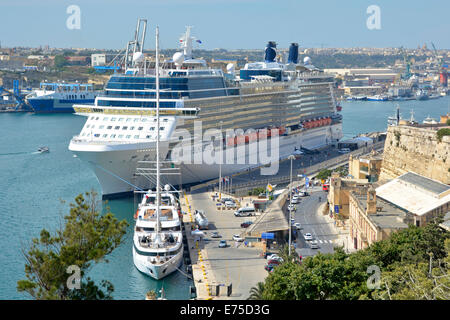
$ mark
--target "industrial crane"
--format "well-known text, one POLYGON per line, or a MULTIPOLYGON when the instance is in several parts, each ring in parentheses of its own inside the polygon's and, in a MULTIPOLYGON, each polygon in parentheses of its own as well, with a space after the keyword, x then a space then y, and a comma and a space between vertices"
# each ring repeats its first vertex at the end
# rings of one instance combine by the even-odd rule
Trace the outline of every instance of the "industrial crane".
POLYGON ((20 109, 22 107, 23 109, 27 109, 31 110, 32 109, 26 101, 21 97, 20 93, 19 84, 19 80, 13 80, 13 91, 10 91, 6 89, 2 86, 0 86, 0 95, 4 95, 5 92, 6 94, 14 97, 17 103, 15 109, 16 110, 20 109))
POLYGON ((433 48, 435 57, 438 63, 438 70, 440 77, 440 84, 445 87, 447 87, 448 83, 448 74, 446 68, 446 67, 444 64, 444 59, 443 57, 439 57, 438 54, 437 50, 433 42, 431 42, 431 44, 433 48))
POLYGON ((402 75, 402 79, 406 79, 405 80, 409 79, 412 75, 410 70, 411 68, 411 62, 406 51, 403 47, 403 46, 399 48, 404 60, 404 63, 406 67, 405 73, 402 75))

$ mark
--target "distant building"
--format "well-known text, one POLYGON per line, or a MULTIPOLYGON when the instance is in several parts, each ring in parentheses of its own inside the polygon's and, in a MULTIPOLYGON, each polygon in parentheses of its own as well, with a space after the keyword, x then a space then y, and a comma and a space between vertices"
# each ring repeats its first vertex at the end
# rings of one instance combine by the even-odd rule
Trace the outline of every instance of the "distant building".
MULTIPOLYGON (((92 67, 99 66, 105 66, 111 63, 116 55, 112 54, 101 53, 99 54, 91 54, 91 65, 92 67)), ((147 58, 146 54, 143 55, 145 56, 147 60, 147 58)))
POLYGON ((90 63, 90 57, 86 56, 66 56, 65 58, 68 63, 72 65, 86 65, 90 63))
POLYGON ((361 136, 362 137, 358 137, 338 142, 338 147, 339 149, 344 148, 348 148, 351 150, 355 150, 363 147, 367 147, 371 145, 373 145, 373 139, 369 137, 361 136))
POLYGON ((330 181, 330 186, 328 196, 329 212, 331 216, 341 224, 345 220, 349 219, 349 196, 350 192, 354 191, 363 192, 368 189, 369 183, 367 179, 362 179, 344 178, 340 177, 339 173, 333 172, 330 181))
POLYGON ((378 154, 374 149, 371 154, 354 158, 350 154, 349 161, 349 174, 352 178, 357 179, 366 179, 370 182, 377 182, 379 178, 381 169, 382 161, 383 160, 382 155, 378 154))

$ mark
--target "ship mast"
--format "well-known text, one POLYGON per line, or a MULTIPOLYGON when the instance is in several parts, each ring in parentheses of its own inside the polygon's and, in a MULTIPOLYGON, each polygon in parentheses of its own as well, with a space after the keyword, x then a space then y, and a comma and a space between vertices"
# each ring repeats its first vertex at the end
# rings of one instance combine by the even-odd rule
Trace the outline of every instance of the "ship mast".
POLYGON ((157 214, 156 229, 157 237, 159 237, 160 229, 160 169, 159 147, 160 137, 160 129, 159 106, 159 75, 159 28, 157 25, 156 30, 156 72, 156 107, 157 127, 156 134, 157 132, 156 147, 156 194, 157 214))

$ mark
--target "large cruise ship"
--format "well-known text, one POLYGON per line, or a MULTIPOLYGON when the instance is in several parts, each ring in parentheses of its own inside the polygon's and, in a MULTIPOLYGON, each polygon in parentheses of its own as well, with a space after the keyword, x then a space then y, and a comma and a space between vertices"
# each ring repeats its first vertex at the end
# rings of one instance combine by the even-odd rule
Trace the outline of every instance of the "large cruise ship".
MULTIPOLYGON (((189 27, 180 40, 183 52, 176 52, 172 59, 166 61, 160 65, 160 157, 168 167, 177 167, 182 174, 165 176, 161 183, 175 186, 198 183, 219 177, 219 166, 224 176, 268 163, 261 156, 261 143, 271 144, 277 142, 276 150, 269 150, 275 161, 289 156, 298 148, 314 149, 335 143, 342 137, 342 117, 337 113, 333 93, 333 78, 319 71, 306 68, 298 63, 298 44, 291 44, 288 63, 283 64, 276 61, 276 44, 271 42, 266 46, 264 62, 247 63, 238 76, 230 65, 226 72, 209 68, 204 60, 192 57, 192 45, 195 40, 189 27), (205 149, 217 151, 226 149, 222 163, 205 160, 205 149), (226 134, 219 140, 206 139, 204 135, 214 129, 226 134), (184 140, 183 149, 179 146, 184 140)), ((152 182, 136 174, 138 162, 155 161, 156 85, 154 62, 148 61, 143 56, 144 31, 140 41, 139 21, 134 41, 128 43, 124 65, 125 73, 112 75, 104 89, 104 94, 97 96, 94 105, 74 105, 75 112, 88 118, 79 135, 71 140, 69 149, 92 167, 101 185, 104 197, 112 197, 130 193, 136 188, 147 189, 152 187, 152 182)))

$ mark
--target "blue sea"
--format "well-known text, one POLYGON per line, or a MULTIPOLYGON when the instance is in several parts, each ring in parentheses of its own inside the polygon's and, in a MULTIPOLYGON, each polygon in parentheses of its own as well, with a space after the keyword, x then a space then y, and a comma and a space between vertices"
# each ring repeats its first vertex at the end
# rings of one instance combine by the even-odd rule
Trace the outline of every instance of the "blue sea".
MULTIPOLYGON (((26 113, 0 113, 0 261, 1 265, 0 278, 0 299, 30 299, 28 295, 16 292, 17 281, 25 278, 24 267, 24 259, 21 252, 33 238, 38 236, 41 229, 55 230, 62 218, 68 211, 68 204, 79 194, 93 189, 100 193, 100 187, 93 172, 79 158, 74 158, 68 147, 70 139, 80 131, 84 123, 84 117, 68 114, 55 114, 41 115, 26 113), (49 146, 50 153, 40 154, 35 151, 41 146, 49 146)), ((177 272, 161 281, 155 281, 139 272, 133 265, 132 257, 133 214, 137 208, 133 198, 120 200, 111 200, 108 204, 118 219, 126 219, 130 225, 126 236, 125 243, 114 251, 109 258, 109 263, 101 263, 93 267, 89 274, 93 279, 99 281, 103 279, 111 281, 115 288, 114 299, 143 299, 149 290, 158 290, 163 286, 168 299, 188 299, 191 282, 183 275, 177 272)), ((439 116, 448 112, 450 105, 450 96, 434 100, 422 101, 388 102, 342 102, 343 126, 344 138, 350 138, 360 133, 386 130, 387 118, 395 113, 396 103, 400 105, 402 117, 409 118, 411 109, 417 121, 422 122, 428 115, 439 120, 439 116)))

